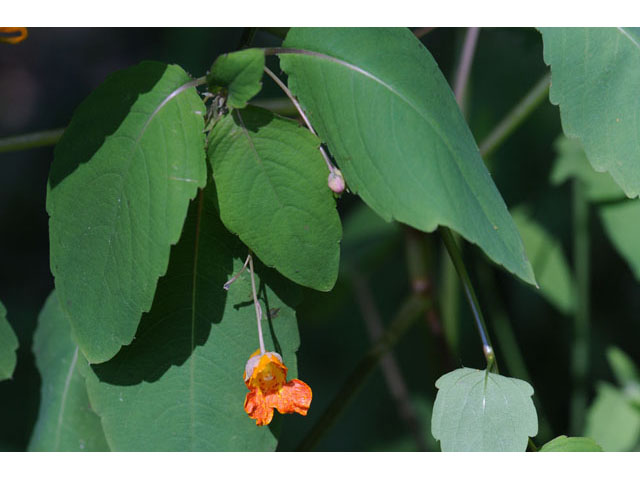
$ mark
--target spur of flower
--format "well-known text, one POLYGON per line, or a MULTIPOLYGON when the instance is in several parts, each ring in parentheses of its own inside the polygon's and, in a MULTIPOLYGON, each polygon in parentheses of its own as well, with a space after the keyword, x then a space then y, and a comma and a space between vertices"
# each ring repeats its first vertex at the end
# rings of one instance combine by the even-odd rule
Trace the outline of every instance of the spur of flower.
POLYGON ((245 367, 244 380, 250 391, 245 397, 244 408, 249 417, 256 420, 258 426, 268 425, 272 421, 274 408, 282 414, 289 413, 298 413, 302 415, 306 415, 312 399, 312 392, 310 387, 304 382, 298 379, 294 379, 287 382, 287 368, 284 364, 280 355, 275 352, 266 352, 261 354, 260 348, 249 359, 245 367))
POLYGON ((27 38, 28 35, 27 28, 23 27, 0 27, 0 42, 5 43, 15 44, 20 42, 27 38))

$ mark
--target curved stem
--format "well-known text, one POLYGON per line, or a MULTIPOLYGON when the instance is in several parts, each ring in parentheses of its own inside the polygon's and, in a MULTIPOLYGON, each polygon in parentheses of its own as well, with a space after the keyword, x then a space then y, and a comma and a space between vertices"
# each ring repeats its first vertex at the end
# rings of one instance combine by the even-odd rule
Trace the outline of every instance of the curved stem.
POLYGON ((485 157, 493 153, 516 128, 521 125, 524 121, 547 96, 550 88, 551 74, 547 73, 528 92, 480 144, 479 148, 481 156, 485 157))
POLYGON ((476 295, 469 277, 460 252, 452 233, 447 227, 440 226, 438 230, 461 281, 465 296, 471 309, 476 325, 483 347, 483 353, 487 362, 487 370, 494 369, 497 374, 498 368, 494 352, 486 325, 476 295))
MULTIPOLYGON (((280 87, 290 100, 300 115, 308 129, 316 136, 318 136, 297 100, 285 84, 266 66, 264 68, 265 73, 280 87)), ((331 174, 334 172, 335 168, 322 145, 320 145, 319 149, 331 174)))
POLYGON ((241 269, 228 280, 223 286, 224 290, 229 290, 230 286, 234 283, 245 270, 246 269, 251 258, 252 257, 249 253, 241 269))

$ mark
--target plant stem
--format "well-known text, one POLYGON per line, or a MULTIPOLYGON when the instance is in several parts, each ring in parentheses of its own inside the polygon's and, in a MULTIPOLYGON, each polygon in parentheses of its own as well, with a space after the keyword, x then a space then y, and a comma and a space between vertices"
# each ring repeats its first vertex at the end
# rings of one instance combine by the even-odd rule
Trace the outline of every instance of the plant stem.
POLYGON ((333 424, 365 382, 368 377, 373 371, 382 357, 391 349, 428 307, 430 302, 413 294, 404 303, 382 337, 372 345, 358 363, 344 383, 330 404, 321 416, 315 423, 312 429, 297 447, 297 451, 307 451, 313 449, 325 433, 333 424))
POLYGON ((458 247, 450 229, 441 225, 438 230, 461 281, 465 296, 470 306, 483 347, 483 353, 487 362, 487 369, 491 370, 493 368, 497 374, 498 368, 496 359, 487 328, 482 315, 481 309, 458 247))
POLYGON ((441 265, 439 277, 440 279, 440 297, 442 324, 445 338, 451 355, 455 357, 459 356, 459 338, 460 324, 459 320, 460 304, 459 300, 460 296, 460 283, 454 266, 446 251, 446 247, 442 245, 441 257, 443 258, 441 265))
POLYGON ((473 27, 467 29, 462 52, 456 75, 454 86, 454 91, 458 105, 462 110, 465 103, 465 97, 468 81, 470 74, 480 29, 477 27, 473 27))
MULTIPOLYGON (((487 369, 498 371, 497 363, 480 307, 468 275, 453 233, 446 227, 440 226, 439 231, 450 258, 463 286, 465 294, 472 311, 483 346, 483 353, 487 362, 487 369)), ((475 51, 479 29, 468 29, 458 65, 454 88, 454 93, 460 109, 464 116, 466 108, 463 99, 470 73, 475 51)), ((443 277, 448 278, 450 288, 454 284, 456 288, 445 297, 450 302, 457 302, 458 284, 451 273, 451 264, 445 263, 445 273, 443 277)), ((449 318, 449 323, 453 320, 449 318)))
MULTIPOLYGON (((410 284, 414 294, 433 301, 433 284, 429 275, 431 245, 427 245, 427 241, 431 239, 425 233, 407 226, 403 228, 405 233, 405 247, 410 284)), ((440 369, 450 370, 455 368, 452 353, 444 333, 441 318, 435 303, 425 314, 425 320, 436 345, 436 349, 441 361, 440 369)))
POLYGON ((13 136, 0 139, 0 153, 23 150, 46 146, 51 146, 56 144, 64 132, 64 128, 60 128, 58 129, 48 130, 26 134, 13 136))
POLYGON ((574 382, 571 403, 570 431, 576 436, 582 433, 586 407, 586 383, 589 364, 589 326, 590 322, 589 301, 589 273, 590 269, 589 260, 589 211, 584 184, 577 178, 573 183, 573 225, 574 247, 574 268, 577 288, 576 297, 577 302, 574 317, 574 339, 572 347, 571 364, 572 377, 574 382))
MULTIPOLYGON (((523 380, 527 382, 532 383, 523 354, 518 344, 516 336, 507 313, 504 307, 504 303, 499 296, 493 269, 484 262, 480 261, 476 263, 479 281, 483 285, 482 296, 491 317, 497 342, 500 346, 501 356, 506 360, 509 375, 523 380)), ((539 427, 538 438, 548 438, 553 433, 538 395, 533 395, 533 401, 537 411, 539 427)))
POLYGON ((543 76, 503 119, 480 144, 479 148, 481 156, 485 157, 493 153, 516 128, 520 126, 523 122, 548 95, 550 84, 551 74, 548 73, 543 76))
MULTIPOLYGON (((441 270, 442 299, 443 326, 449 351, 457 355, 459 348, 458 342, 459 334, 459 309, 460 283, 456 275, 456 269, 453 263, 445 259, 442 263, 441 270)), ((456 76, 454 82, 454 94, 461 112, 466 118, 466 104, 464 99, 474 57, 479 32, 479 28, 469 28, 467 32, 456 70, 456 76)), ((445 256, 443 251, 442 256, 445 256)))

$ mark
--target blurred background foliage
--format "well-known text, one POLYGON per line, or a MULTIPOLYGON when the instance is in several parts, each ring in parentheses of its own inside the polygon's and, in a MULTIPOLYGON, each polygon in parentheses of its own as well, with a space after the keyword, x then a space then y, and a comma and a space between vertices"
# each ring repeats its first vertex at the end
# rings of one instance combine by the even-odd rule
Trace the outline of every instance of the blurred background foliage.
MULTIPOLYGON (((179 64, 194 76, 203 76, 217 55, 236 49, 243 33, 241 28, 95 29, 33 29, 25 42, 14 46, 0 45, 0 137, 66 126, 76 106, 112 72, 147 59, 179 64)), ((409 233, 403 226, 382 222, 356 197, 345 193, 338 203, 344 230, 340 277, 332 293, 306 291, 298 316, 302 344, 299 353, 299 376, 313 387, 314 399, 308 417, 285 416, 279 450, 293 450, 308 432, 373 341, 361 308, 374 303, 384 324, 389 322, 411 289, 406 244, 409 233)), ((409 417, 393 397, 381 369, 377 368, 316 449, 338 451, 439 449, 430 432, 431 410, 435 396, 435 380, 451 369, 464 366, 484 369, 484 361, 471 315, 461 296, 455 300, 455 308, 443 311, 443 249, 436 234, 423 237, 430 283, 436 302, 435 316, 424 315, 400 341, 393 352, 410 400, 409 417), (451 348, 446 348, 438 320, 448 325, 451 348)), ((48 219, 45 209, 46 182, 54 148, 47 147, 0 155, 0 297, 8 310, 8 318, 20 340, 17 367, 12 380, 0 382, 0 450, 25 450, 37 416, 40 397, 40 380, 31 351, 36 317, 54 284, 49 268, 48 219)), ((503 353, 517 346, 534 389, 541 423, 538 446, 559 434, 583 434, 569 431, 571 318, 557 310, 533 289, 489 262, 476 246, 466 245, 463 252, 496 346, 502 374, 517 376, 522 374, 503 353), (511 330, 516 341, 502 347, 503 329, 511 330)), ((485 160, 509 208, 522 207, 557 240, 571 263, 572 239, 571 185, 553 186, 549 180, 555 157, 554 142, 561 132, 559 110, 545 100, 493 154, 485 160)), ((548 70, 543 61, 541 35, 534 29, 486 28, 480 32, 465 104, 470 127, 478 144, 548 70)), ((607 346, 616 345, 640 365, 639 339, 640 285, 604 234, 598 215, 590 214, 591 256, 591 346, 588 396, 591 403, 601 382, 617 383, 606 358, 607 346)), ((465 29, 437 28, 421 38, 452 84, 465 29)), ((258 103, 287 106, 279 89, 265 76, 258 103)), ((282 40, 272 32, 257 31, 253 46, 278 46, 282 40)), ((279 72, 276 59, 269 57, 267 66, 279 72)))

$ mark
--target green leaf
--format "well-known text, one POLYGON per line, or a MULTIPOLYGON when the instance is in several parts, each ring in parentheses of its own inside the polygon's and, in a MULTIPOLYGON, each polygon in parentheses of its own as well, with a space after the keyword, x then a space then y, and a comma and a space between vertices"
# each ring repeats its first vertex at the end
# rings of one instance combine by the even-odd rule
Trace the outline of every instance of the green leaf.
MULTIPOLYGON (((83 369, 91 402, 101 418, 108 443, 115 451, 221 451, 274 450, 277 443, 277 417, 270 427, 259 427, 245 412, 243 406, 247 389, 243 381, 244 364, 258 347, 257 329, 249 276, 246 272, 226 292, 222 286, 242 265, 248 251, 220 222, 215 203, 215 191, 210 184, 191 206, 180 242, 172 249, 169 270, 159 281, 157 294, 151 311, 143 317, 134 341, 108 362, 83 369)), ((296 350, 300 344, 293 305, 299 301, 300 290, 273 271, 258 264, 256 282, 264 314, 263 326, 267 350, 279 350, 289 370, 288 379, 296 377, 296 350)))
POLYGON ((511 211, 514 220, 521 235, 540 287, 539 292, 553 305, 564 314, 570 314, 574 308, 574 283, 569 265, 565 256, 560 242, 553 237, 539 224, 528 215, 521 207, 511 211))
POLYGON ((623 199, 625 198, 624 193, 607 172, 596 172, 589 164, 583 150, 578 141, 570 139, 561 134, 554 143, 554 147, 557 155, 551 174, 551 183, 554 185, 559 185, 570 179, 576 178, 581 180, 585 184, 587 196, 591 202, 610 202, 623 199))
POLYGON ((16 365, 17 359, 16 351, 19 345, 18 340, 6 317, 6 310, 1 301, 0 303, 0 381, 12 378, 12 376, 16 365))
POLYGON ((635 278, 640 282, 640 250, 637 245, 640 245, 640 199, 634 199, 608 205, 604 205, 599 208, 599 212, 602 223, 612 243, 620 255, 626 260, 634 274, 635 278))
POLYGON ((603 226, 609 238, 620 255, 627 261, 638 281, 640 281, 640 251, 637 247, 640 242, 640 199, 627 199, 622 191, 613 181, 608 173, 597 173, 589 166, 584 152, 577 141, 561 137, 555 143, 558 156, 552 172, 551 179, 552 183, 559 184, 570 178, 578 178, 585 184, 589 200, 595 203, 603 226))
POLYGON ((260 49, 246 49, 239 51, 221 55, 215 60, 207 77, 207 82, 211 90, 215 91, 216 87, 223 87, 227 92, 227 105, 234 108, 244 108, 249 100, 255 96, 261 89, 262 85, 261 81, 265 63, 264 52, 260 49))
POLYGON ((446 81, 430 54, 408 29, 291 28, 283 45, 290 50, 280 54, 282 68, 289 76, 289 87, 299 100, 315 128, 338 162, 350 189, 358 194, 377 213, 387 220, 393 218, 424 231, 430 232, 445 224, 481 247, 490 258, 531 284, 535 283, 534 274, 525 254, 521 239, 505 205, 480 156, 475 142, 446 81))
POLYGON ((143 312, 148 311, 153 299, 158 278, 166 272, 171 245, 178 241, 190 199, 206 181, 206 164, 204 156, 203 112, 205 108, 189 77, 180 67, 151 62, 144 62, 136 66, 113 74, 80 105, 56 148, 48 184, 47 207, 50 218, 51 265, 61 306, 70 319, 73 337, 90 363, 105 361, 114 356, 121 346, 131 342, 143 312))
POLYGON ((339 266, 341 226, 333 195, 327 184, 327 169, 318 148, 319 140, 306 129, 289 120, 274 115, 269 111, 253 107, 240 111, 236 110, 216 123, 209 140, 208 157, 211 163, 217 191, 221 218, 226 227, 233 232, 268 266, 273 266, 284 275, 297 283, 323 291, 329 291, 335 283, 339 266))
POLYGON ((617 347, 613 346, 607 349, 606 353, 609 364, 619 384, 623 387, 630 384, 640 384, 640 375, 633 361, 627 354, 617 347))
POLYGON ((561 435, 548 442, 540 448, 539 452, 602 452, 603 450, 593 439, 585 437, 568 437, 564 435, 561 435))
POLYGON ((632 405, 619 390, 607 383, 599 383, 597 387, 597 395, 587 414, 585 435, 594 439, 606 451, 629 451, 637 444, 640 437, 640 410, 632 405))
POLYGON ((528 443, 528 437, 536 436, 538 429, 537 414, 531 398, 534 389, 527 383, 521 380, 470 368, 460 368, 437 379, 436 386, 439 390, 435 400, 431 426, 433 436, 440 441, 442 451, 525 451, 528 443))
POLYGON ((623 394, 632 402, 640 408, 640 373, 637 368, 632 359, 620 349, 616 347, 609 347, 606 352, 608 361, 611 369, 618 383, 622 389, 623 394))
POLYGON ((84 379, 79 372, 80 364, 86 361, 72 340, 70 327, 54 290, 47 300, 39 316, 38 325, 34 337, 33 351, 36 359, 36 363, 42 379, 40 408, 37 422, 29 444, 29 451, 109 451, 99 418, 92 409, 88 398, 84 379))
POLYGON ((637 120, 640 92, 640 28, 541 28, 544 45, 544 60, 551 67, 552 75, 550 101, 560 107, 563 130, 567 136, 578 139, 585 149, 588 158, 595 170, 609 172, 628 196, 633 198, 640 193, 640 125, 637 120))

